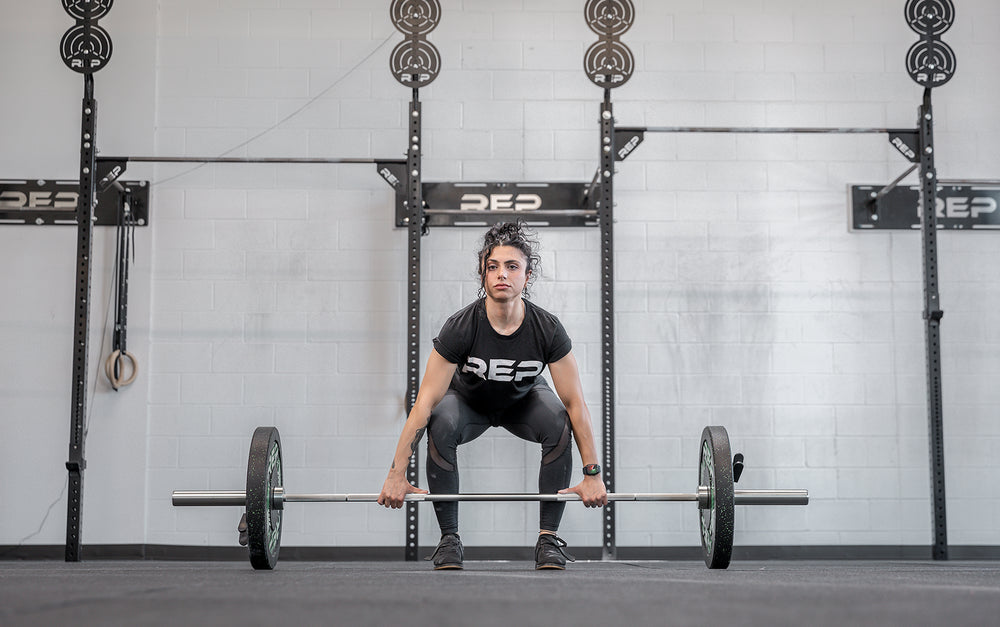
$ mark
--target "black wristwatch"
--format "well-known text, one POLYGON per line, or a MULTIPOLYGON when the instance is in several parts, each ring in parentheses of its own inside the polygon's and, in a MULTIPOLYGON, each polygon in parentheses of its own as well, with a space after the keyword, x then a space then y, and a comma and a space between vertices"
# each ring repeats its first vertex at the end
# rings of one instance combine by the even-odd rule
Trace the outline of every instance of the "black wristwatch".
POLYGON ((582 468, 584 476, 592 476, 601 474, 601 469, 600 465, 596 464, 587 464, 582 468))

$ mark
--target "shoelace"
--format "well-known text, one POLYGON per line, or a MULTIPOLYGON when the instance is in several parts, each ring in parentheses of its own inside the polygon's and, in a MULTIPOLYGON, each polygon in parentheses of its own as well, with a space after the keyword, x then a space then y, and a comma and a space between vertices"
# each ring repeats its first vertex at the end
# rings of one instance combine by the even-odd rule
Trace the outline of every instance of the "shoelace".
POLYGON ((568 546, 567 542, 553 534, 541 534, 539 537, 539 548, 545 544, 555 547, 560 554, 570 562, 575 562, 575 557, 563 549, 568 546))

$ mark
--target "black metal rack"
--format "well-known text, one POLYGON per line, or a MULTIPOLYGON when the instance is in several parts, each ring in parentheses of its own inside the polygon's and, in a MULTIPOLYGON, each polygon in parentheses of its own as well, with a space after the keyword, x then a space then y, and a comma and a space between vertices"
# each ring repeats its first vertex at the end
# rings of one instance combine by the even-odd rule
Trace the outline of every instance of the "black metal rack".
MULTIPOLYGON (((77 243, 71 424, 68 462, 69 482, 65 560, 80 561, 83 476, 86 467, 85 448, 91 241, 97 195, 115 187, 129 161, 225 163, 370 163, 397 192, 396 225, 407 228, 407 410, 414 404, 419 382, 421 239, 430 226, 471 226, 524 217, 536 225, 600 227, 602 420, 604 480, 610 492, 615 488, 614 251, 614 190, 615 162, 627 158, 649 133, 886 133, 894 147, 913 163, 919 163, 926 351, 932 494, 934 514, 933 558, 947 560, 940 336, 941 309, 938 286, 935 200, 938 189, 934 158, 931 88, 946 83, 954 71, 954 56, 937 37, 949 27, 933 21, 940 16, 914 13, 915 2, 907 2, 907 19, 922 38, 908 53, 907 64, 912 78, 925 87, 917 129, 861 128, 650 127, 615 127, 610 89, 623 85, 631 76, 635 62, 620 36, 631 27, 634 16, 631 0, 615 2, 617 13, 600 13, 597 1, 586 2, 587 25, 602 38, 588 49, 583 63, 589 79, 601 89, 599 166, 591 183, 424 183, 421 170, 422 128, 419 88, 433 81, 441 67, 437 51, 424 37, 437 25, 441 10, 436 0, 426 3, 427 13, 392 14, 395 26, 408 37, 391 54, 393 77, 411 89, 406 160, 188 157, 96 157, 96 105, 93 74, 106 64, 111 54, 111 39, 95 22, 110 10, 110 1, 65 7, 78 23, 64 37, 63 57, 68 67, 84 75, 80 145, 80 174, 74 220, 59 221, 77 225, 77 243), (456 194, 476 196, 464 204, 456 194), (932 65, 938 56, 945 61, 943 68, 932 65), (72 43, 89 40, 86 47, 72 43)), ((604 512, 603 555, 607 560, 616 557, 615 510, 610 503, 604 512)), ((407 503, 406 560, 417 560, 418 534, 416 503, 407 503)), ((407 473, 411 482, 417 484, 418 455, 412 455, 407 473)), ((19 219, 47 219, 41 215, 17 214, 19 219)), ((141 192, 148 194, 148 185, 138 183, 141 192)))

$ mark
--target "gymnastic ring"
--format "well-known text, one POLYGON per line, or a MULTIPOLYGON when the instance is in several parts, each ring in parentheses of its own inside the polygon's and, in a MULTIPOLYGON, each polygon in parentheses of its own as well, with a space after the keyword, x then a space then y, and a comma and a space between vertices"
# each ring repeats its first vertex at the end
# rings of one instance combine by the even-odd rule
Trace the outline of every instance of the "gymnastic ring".
POLYGON ((110 354, 105 363, 105 372, 111 384, 113 389, 117 390, 121 387, 129 385, 134 381, 138 373, 138 366, 137 361, 134 356, 128 351, 115 350, 110 354), (124 356, 129 360, 132 366, 132 371, 129 377, 123 380, 114 376, 114 368, 117 364, 121 369, 121 358, 124 356))

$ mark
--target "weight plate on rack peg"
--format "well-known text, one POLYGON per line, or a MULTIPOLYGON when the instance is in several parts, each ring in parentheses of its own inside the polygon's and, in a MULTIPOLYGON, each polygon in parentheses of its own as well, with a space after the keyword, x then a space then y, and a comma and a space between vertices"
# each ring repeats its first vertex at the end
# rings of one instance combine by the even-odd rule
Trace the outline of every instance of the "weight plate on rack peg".
POLYGON ((634 21, 634 6, 631 0, 589 0, 585 6, 585 14, 588 27, 598 35, 618 37, 630 29, 634 21))
POLYGON ((932 40, 929 45, 927 41, 920 41, 911 46, 906 57, 906 67, 911 79, 922 86, 931 88, 942 86, 952 78, 956 69, 957 61, 954 53, 948 45, 938 40, 932 40))
POLYGON ((109 62, 112 54, 112 43, 109 34, 102 28, 95 24, 89 25, 89 37, 85 25, 78 24, 67 31, 61 41, 60 48, 63 61, 71 69, 80 73, 87 74, 99 71, 109 62))
POLYGON ((250 561, 254 569, 273 570, 278 560, 280 545, 283 503, 275 503, 273 496, 275 488, 283 487, 280 437, 275 427, 257 427, 252 438, 249 454, 245 495, 250 561))
POLYGON ((734 487, 731 450, 726 430, 720 426, 709 426, 704 428, 701 439, 699 469, 699 485, 707 487, 709 499, 708 507, 700 510, 700 526, 704 560, 709 569, 727 569, 731 559, 734 533, 734 487))
POLYGON ((589 79, 597 86, 609 88, 617 87, 628 81, 634 71, 634 58, 629 48, 618 40, 602 40, 591 45, 585 53, 584 62, 584 69, 589 79))
POLYGON ((110 11, 114 0, 62 0, 62 4, 66 12, 75 19, 80 20, 97 20, 102 18, 110 11))
POLYGON ((922 35, 940 35, 950 29, 953 23, 955 12, 952 0, 908 0, 904 8, 905 18, 912 31, 922 35))
POLYGON ((393 50, 390 56, 390 68, 393 75, 399 83, 407 87, 418 88, 426 86, 435 80, 440 70, 440 55, 435 46, 426 40, 416 39, 406 39, 398 44, 393 50))
POLYGON ((393 0, 390 9, 391 20, 396 29, 405 34, 417 36, 427 34, 436 28, 440 22, 441 10, 438 0, 393 0))

